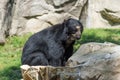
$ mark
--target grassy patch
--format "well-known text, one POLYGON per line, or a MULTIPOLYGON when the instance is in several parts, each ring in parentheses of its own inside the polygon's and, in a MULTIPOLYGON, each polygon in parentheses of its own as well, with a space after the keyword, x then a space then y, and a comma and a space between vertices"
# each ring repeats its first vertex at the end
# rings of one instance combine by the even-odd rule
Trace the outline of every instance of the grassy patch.
POLYGON ((75 52, 77 50, 81 43, 82 44, 89 42, 102 42, 100 43, 107 42, 111 42, 116 44, 120 44, 120 29, 85 29, 80 40, 77 41, 75 47, 74 45, 75 49, 75 52))
POLYGON ((85 33, 84 31, 81 41, 80 39, 80 43, 93 42, 110 42, 118 44, 120 44, 120 29, 94 29, 90 30, 92 29, 87 29, 86 31, 85 29, 85 33))
MULTIPOLYGON (((23 46, 25 42, 31 34, 27 34, 29 35, 19 36, 20 37, 16 36, 7 38, 7 41, 5 45, 4 46, 0 46, 0 80, 20 80, 21 78, 20 68, 21 62, 21 54, 23 46)), ((81 39, 77 41, 74 47, 75 47, 75 51, 76 50, 79 48, 80 44, 83 44, 89 42, 110 42, 118 44, 120 44, 120 29, 85 29, 84 31, 81 39)))
POLYGON ((28 38, 30 35, 30 34, 26 35, 17 37, 19 36, 16 36, 7 38, 6 43, 4 46, 0 46, 0 80, 20 80, 21 76, 20 69, 21 62, 20 64, 21 61, 21 57, 20 59, 21 56, 22 48, 25 42, 28 38))

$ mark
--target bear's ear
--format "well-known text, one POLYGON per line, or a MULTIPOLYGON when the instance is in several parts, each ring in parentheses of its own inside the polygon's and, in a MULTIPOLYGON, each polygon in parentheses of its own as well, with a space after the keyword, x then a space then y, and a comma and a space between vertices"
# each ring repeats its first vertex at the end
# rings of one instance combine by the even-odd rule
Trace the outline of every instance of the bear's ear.
MULTIPOLYGON (((64 27, 67 27, 71 20, 75 20, 75 18, 73 18, 70 16, 68 17, 65 19, 64 18, 63 24, 64 22, 64 27)), ((77 20, 77 19, 76 18, 76 20, 77 20)))
POLYGON ((64 19, 63 23, 64 27, 67 27, 68 23, 69 25, 69 20, 72 18, 67 18, 65 19, 64 19))
POLYGON ((69 20, 73 18, 70 16, 66 18, 65 18, 63 22, 69 21, 69 20))

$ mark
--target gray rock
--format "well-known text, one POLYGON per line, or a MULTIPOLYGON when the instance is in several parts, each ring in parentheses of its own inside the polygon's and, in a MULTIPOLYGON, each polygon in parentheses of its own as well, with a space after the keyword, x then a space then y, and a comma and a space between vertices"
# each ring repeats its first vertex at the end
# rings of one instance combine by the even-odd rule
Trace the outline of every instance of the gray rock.
POLYGON ((81 45, 81 46, 78 51, 74 54, 73 55, 68 61, 67 64, 67 66, 72 66, 70 67, 77 66, 82 66, 81 70, 80 71, 80 75, 84 77, 85 80, 87 80, 86 76, 91 77, 96 76, 94 75, 99 76, 101 77, 98 79, 94 79, 97 80, 120 80, 120 62, 119 64, 120 60, 120 45, 118 45, 111 43, 95 43, 91 42, 93 43, 88 43, 81 45))
MULTIPOLYGON (((98 1, 94 0, 89 0, 88 3, 89 4, 88 7, 88 17, 86 21, 88 21, 86 23, 86 27, 93 28, 109 28, 114 27, 114 28, 118 27, 119 29, 120 25, 120 22, 116 22, 118 23, 114 25, 113 23, 112 26, 110 22, 109 24, 109 21, 111 18, 108 19, 107 17, 107 19, 103 17, 103 14, 102 16, 100 11, 102 11, 106 9, 110 11, 109 13, 112 13, 112 15, 117 15, 118 17, 116 18, 120 18, 120 7, 119 6, 120 0, 115 0, 117 1, 111 0, 96 0, 98 1), (112 7, 111 5, 112 3, 112 7)), ((111 14, 106 13, 108 14, 105 14, 105 16, 109 16, 111 14)), ((114 24, 114 20, 112 18, 112 20, 114 24)))

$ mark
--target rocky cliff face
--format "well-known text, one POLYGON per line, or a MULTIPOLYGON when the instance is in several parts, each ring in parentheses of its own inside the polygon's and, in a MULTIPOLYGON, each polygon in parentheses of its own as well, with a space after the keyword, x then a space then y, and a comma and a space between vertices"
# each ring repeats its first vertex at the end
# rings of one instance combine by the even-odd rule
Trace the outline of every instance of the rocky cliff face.
POLYGON ((87 20, 86 25, 86 26, 90 28, 93 27, 97 28, 96 27, 104 28, 108 27, 106 28, 115 27, 120 27, 120 8, 119 6, 120 0, 115 0, 117 1, 111 0, 89 0, 88 3, 89 4, 88 7, 88 16, 86 22, 87 20))
POLYGON ((92 28, 93 27, 120 27, 120 10, 119 6, 120 0, 115 0, 117 1, 111 0, 71 0, 1 0, 0 3, 0 43, 4 44, 6 36, 19 35, 29 32, 33 32, 33 33, 41 30, 50 26, 61 22, 65 19, 69 17, 73 17, 79 19, 83 24, 86 27, 92 28))
POLYGON ((24 33, 30 32, 34 32, 33 33, 41 30, 50 26, 61 22, 65 19, 71 16, 75 18, 79 18, 80 14, 81 16, 81 10, 82 12, 83 8, 87 2, 87 0, 5 0, 3 1, 4 0, 0 1, 0 20, 0 43, 2 43, 2 45, 5 41, 5 37, 11 35, 9 36, 16 35, 20 35, 24 33))

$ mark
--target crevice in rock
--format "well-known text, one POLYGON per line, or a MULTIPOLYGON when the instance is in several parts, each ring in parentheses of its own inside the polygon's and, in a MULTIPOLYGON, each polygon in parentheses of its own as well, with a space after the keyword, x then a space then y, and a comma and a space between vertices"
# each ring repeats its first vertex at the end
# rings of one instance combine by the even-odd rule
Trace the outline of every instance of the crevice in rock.
POLYGON ((25 19, 37 18, 39 16, 43 16, 41 15, 33 15, 31 16, 24 16, 25 19))
POLYGON ((16 2, 15 0, 8 0, 7 4, 6 2, 4 9, 5 8, 2 22, 2 29, 4 32, 7 38, 8 35, 9 37, 9 32, 11 28, 12 21, 14 14, 16 2))
POLYGON ((53 4, 54 7, 57 8, 63 7, 70 3, 77 1, 78 0, 69 0, 65 2, 64 3, 57 6, 58 5, 53 4))
POLYGON ((100 13, 102 17, 103 18, 107 20, 110 24, 110 25, 114 26, 112 25, 119 25, 120 23, 120 17, 114 14, 118 12, 107 9, 103 9, 105 10, 101 10, 100 13))
POLYGON ((82 6, 81 12, 79 16, 79 19, 81 19, 81 17, 85 14, 82 14, 86 11, 85 8, 89 9, 88 8, 88 0, 87 0, 83 7, 82 6))

